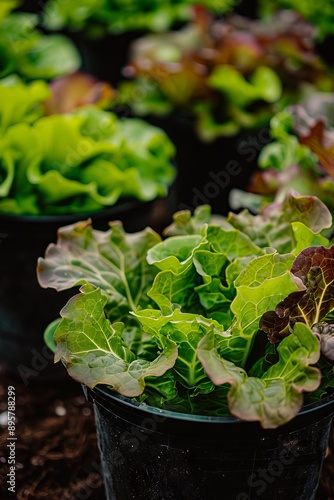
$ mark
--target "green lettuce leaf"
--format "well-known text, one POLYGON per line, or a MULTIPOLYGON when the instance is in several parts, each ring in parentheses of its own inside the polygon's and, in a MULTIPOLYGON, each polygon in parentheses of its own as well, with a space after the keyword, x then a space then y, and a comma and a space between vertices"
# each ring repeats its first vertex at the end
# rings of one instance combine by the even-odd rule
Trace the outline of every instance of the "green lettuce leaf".
POLYGON ((294 256, 287 254, 284 257, 277 254, 271 254, 258 257, 251 261, 248 265, 241 273, 235 282, 236 290, 236 294, 235 298, 231 304, 231 310, 234 315, 234 319, 229 330, 231 337, 220 341, 219 353, 227 359, 234 362, 243 367, 245 366, 255 341, 258 331, 258 327, 259 321, 264 313, 270 308, 272 304, 277 304, 277 298, 285 296, 287 291, 291 292, 296 292, 299 288, 290 275, 290 266, 294 256), (260 276, 261 280, 259 285, 260 276))
POLYGON ((275 428, 293 419, 303 405, 303 393, 324 391, 331 386, 331 371, 321 356, 333 356, 334 306, 332 284, 334 273, 332 248, 319 231, 328 223, 327 208, 314 198, 295 197, 291 194, 283 203, 270 205, 262 216, 248 216, 249 223, 237 229, 238 216, 217 219, 214 225, 207 207, 199 208, 192 217, 185 212, 177 214, 169 231, 176 234, 161 241, 160 237, 148 229, 128 236, 119 224, 113 222, 108 232, 94 231, 88 221, 61 229, 58 242, 49 246, 44 259, 39 259, 37 273, 42 286, 60 290, 82 285, 81 293, 73 298, 61 312, 62 321, 50 326, 49 335, 55 327, 54 339, 57 345, 57 360, 65 359, 71 376, 91 387, 99 383, 107 384, 120 393, 160 408, 204 415, 233 415, 243 420, 258 421, 265 428, 275 428), (283 321, 290 320, 290 334, 284 337, 277 347, 268 340, 262 328, 262 320, 279 303, 285 304, 287 295, 291 303, 282 313, 283 321), (283 230, 274 236, 273 228, 279 224, 295 238, 282 241, 283 230), (307 247, 295 258, 297 249, 314 241, 325 241, 327 246, 307 247), (306 297, 302 310, 290 297, 306 297), (322 366, 326 377, 322 390, 320 386, 322 366), (314 317, 310 322, 304 321, 302 314, 314 317), (267 232, 272 239, 268 247, 267 232), (255 228, 257 240, 251 235, 255 228))
POLYGON ((59 229, 57 244, 52 244, 48 247, 45 257, 38 260, 38 276, 40 285, 45 288, 53 288, 59 291, 89 283, 100 288, 107 298, 107 304, 108 318, 112 321, 124 321, 129 316, 129 312, 139 307, 143 308, 153 304, 147 293, 158 271, 146 262, 146 255, 148 250, 160 241, 160 237, 152 230, 148 228, 140 233, 128 234, 124 232, 121 223, 114 223, 107 232, 99 231, 92 228, 91 221, 86 221, 59 229))
MULTIPOLYGON (((192 13, 193 0, 167 0, 163 2, 156 0, 148 0, 142 4, 136 0, 129 0, 125 3, 119 0, 71 0, 71 2, 60 2, 56 0, 49 0, 45 8, 44 23, 48 29, 60 30, 66 27, 74 31, 84 30, 93 37, 102 36, 105 32, 120 33, 131 30, 140 30, 163 31, 171 27, 174 23, 191 19, 192 13)), ((217 14, 221 14, 226 11, 231 9, 236 0, 198 0, 198 4, 203 6, 217 14)))
POLYGON ((55 339, 57 346, 55 361, 64 360, 70 376, 92 388, 98 384, 105 384, 112 387, 115 391, 129 397, 139 396, 145 390, 145 377, 160 377, 174 365, 177 354, 177 349, 175 344, 167 338, 161 338, 161 353, 151 362, 141 359, 137 359, 124 343, 122 336, 124 325, 120 323, 111 324, 104 314, 104 307, 109 299, 99 290, 90 285, 85 285, 81 290, 81 294, 73 297, 61 311, 62 319, 55 333, 55 339))
POLYGON ((282 202, 273 203, 264 208, 260 214, 255 216, 251 215, 249 211, 245 210, 237 215, 231 213, 228 218, 228 222, 238 229, 246 233, 253 242, 261 247, 271 247, 276 249, 279 253, 291 252, 294 248, 296 244, 294 231, 291 223, 296 222, 302 223, 311 229, 314 233, 318 233, 324 229, 330 227, 332 222, 332 217, 327 207, 318 199, 312 196, 300 196, 298 193, 290 191, 282 202))
POLYGON ((281 343, 278 349, 279 361, 274 365, 260 378, 248 377, 245 371, 233 363, 227 361, 218 354, 213 334, 209 333, 200 343, 198 349, 198 355, 210 379, 217 385, 228 384, 232 386, 227 396, 230 411, 235 416, 243 420, 254 421, 259 421, 263 428, 275 428, 286 423, 297 414, 302 405, 303 399, 302 393, 314 391, 319 387, 321 380, 321 374, 318 369, 309 365, 316 364, 320 356, 319 342, 313 333, 306 325, 297 323, 292 334, 281 343))
POLYGON ((2 1, 0 5, 0 22, 3 21, 12 10, 20 5, 21 1, 22 0, 2 0, 2 1))
POLYGON ((175 170, 171 163, 174 147, 165 134, 160 130, 140 120, 122 121, 112 113, 104 112, 92 107, 79 110, 72 114, 47 116, 36 120, 31 127, 25 127, 20 123, 9 128, 0 145, 0 211, 9 211, 8 201, 13 200, 13 212, 27 215, 50 214, 85 213, 97 211, 104 207, 114 205, 122 196, 147 201, 167 195, 169 186, 175 178, 175 170))
POLYGON ((28 80, 39 79, 50 79, 70 73, 77 70, 81 64, 81 59, 78 51, 70 40, 62 35, 44 35, 36 27, 38 23, 38 18, 36 15, 20 12, 16 12, 9 15, 2 20, 0 27, 0 78, 7 76, 13 73, 17 74, 28 80))
POLYGON ((2 134, 12 125, 22 123, 20 122, 32 123, 38 118, 43 115, 43 103, 50 97, 51 93, 46 83, 42 81, 36 81, 26 85, 17 77, 13 75, 4 79, 0 80, 0 130, 2 134))
POLYGON ((238 70, 231 66, 217 66, 209 78, 209 85, 213 88, 218 90, 224 93, 229 101, 239 107, 245 107, 256 101, 261 100, 268 102, 275 102, 281 97, 282 91, 282 85, 280 80, 276 73, 271 69, 263 66, 258 67, 250 78, 249 82, 240 74, 238 70))

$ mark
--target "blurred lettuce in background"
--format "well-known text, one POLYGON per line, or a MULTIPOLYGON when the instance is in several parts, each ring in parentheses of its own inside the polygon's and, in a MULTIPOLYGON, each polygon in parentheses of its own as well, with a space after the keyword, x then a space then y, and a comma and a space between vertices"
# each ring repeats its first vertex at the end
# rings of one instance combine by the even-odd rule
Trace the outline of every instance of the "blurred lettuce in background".
POLYGON ((44 114, 43 104, 51 97, 51 92, 46 82, 37 80, 25 85, 17 75, 10 75, 0 81, 0 130, 2 134, 9 126, 23 122, 26 123, 31 123, 44 114))
POLYGON ((20 12, 11 13, 11 9, 16 8, 20 2, 13 2, 5 1, 0 7, 0 79, 15 72, 27 80, 42 79, 50 80, 56 77, 68 74, 78 69, 81 63, 81 59, 78 51, 69 39, 63 35, 59 34, 53 35, 45 35, 37 29, 38 19, 37 15, 20 12))
POLYGON ((326 36, 334 34, 334 4, 333 0, 319 0, 315 1, 305 0, 259 0, 260 4, 260 11, 262 15, 269 16, 279 8, 287 9, 291 9, 299 12, 302 16, 316 27, 316 34, 319 39, 324 39, 326 36))
POLYGON ((273 141, 262 149, 259 158, 259 165, 261 169, 253 174, 247 193, 235 190, 231 194, 231 203, 234 209, 246 206, 255 210, 275 200, 281 200, 291 188, 305 195, 314 195, 320 198, 334 214, 334 121, 333 117, 334 103, 334 93, 314 93, 299 103, 289 107, 276 115, 272 118, 270 131, 273 141))
POLYGON ((85 30, 89 34, 93 36, 100 36, 106 33, 120 33, 132 30, 147 30, 157 32, 166 30, 176 23, 189 20, 192 15, 193 6, 202 6, 217 15, 221 14, 231 9, 235 3, 235 0, 199 0, 195 2, 191 0, 75 0, 49 0, 45 8, 44 23, 48 29, 57 30, 68 28, 75 31, 85 30))
MULTIPOLYGON (((0 125, 3 133, 0 142, 0 211, 4 213, 31 215, 79 213, 94 211, 113 205, 122 197, 131 197, 145 202, 166 195, 175 175, 172 159, 174 155, 174 146, 163 131, 138 119, 120 119, 113 113, 101 110, 96 106, 105 103, 99 94, 92 93, 91 100, 80 102, 80 95, 76 94, 77 101, 71 102, 71 91, 69 99, 73 113, 61 114, 50 88, 43 80, 24 85, 18 77, 9 77, 0 82, 0 125), (42 116, 47 112, 56 112, 49 116, 42 116)), ((92 79, 84 79, 83 75, 76 74, 72 77, 80 80, 84 90, 99 85, 92 79)), ((107 84, 101 84, 104 93, 108 92, 107 84)))
POLYGON ((130 106, 134 113, 143 116, 151 114, 165 116, 175 111, 182 117, 195 122, 199 136, 207 142, 219 136, 231 136, 242 130, 266 125, 274 113, 299 99, 309 87, 325 91, 333 90, 333 72, 316 53, 313 38, 314 28, 293 12, 281 12, 268 22, 233 16, 223 21, 216 21, 203 12, 198 12, 197 21, 179 31, 143 37, 133 44, 129 63, 123 74, 133 79, 120 85, 118 100, 130 106))

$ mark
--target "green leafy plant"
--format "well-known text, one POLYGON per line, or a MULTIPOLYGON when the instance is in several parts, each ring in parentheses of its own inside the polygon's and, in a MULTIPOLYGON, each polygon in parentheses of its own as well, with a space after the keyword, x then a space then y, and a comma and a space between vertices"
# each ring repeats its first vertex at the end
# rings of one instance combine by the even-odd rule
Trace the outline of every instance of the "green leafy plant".
POLYGON ((311 2, 307 0, 260 0, 260 10, 263 16, 268 16, 278 8, 291 9, 298 12, 311 23, 314 24, 317 30, 317 35, 320 39, 324 39, 326 36, 334 34, 334 4, 332 0, 322 0, 315 2, 311 2))
POLYGON ((131 79, 120 86, 118 99, 122 103, 126 103, 139 115, 151 114, 164 116, 175 112, 180 117, 195 121, 198 133, 203 140, 210 141, 217 137, 234 135, 242 129, 267 125, 274 112, 301 97, 308 86, 326 91, 333 90, 333 76, 331 71, 316 54, 312 39, 312 27, 295 15, 281 13, 269 22, 254 20, 233 16, 223 21, 215 21, 202 15, 198 16, 196 22, 180 31, 143 37, 134 43, 129 64, 124 72, 131 79), (137 98, 139 91, 141 98, 137 98))
POLYGON ((319 399, 334 382, 333 365, 327 360, 333 355, 328 328, 322 331, 317 323, 328 319, 334 307, 332 285, 334 281, 333 248, 321 232, 331 224, 330 212, 319 199, 290 193, 283 202, 270 205, 260 214, 255 216, 246 211, 226 217, 212 217, 208 205, 197 208, 193 216, 187 211, 177 213, 163 240, 150 229, 134 234, 126 234, 119 222, 111 223, 110 230, 103 232, 94 230, 89 220, 60 229, 58 243, 49 245, 44 258, 39 258, 37 274, 41 286, 54 288, 59 291, 80 286, 80 293, 72 298, 60 312, 61 316, 48 330, 56 344, 55 361, 64 360, 71 377, 90 387, 104 383, 112 390, 146 404, 174 411, 208 415, 233 415, 244 420, 259 421, 264 428, 274 428, 291 420, 303 405, 303 394, 316 394, 319 399), (307 280, 316 277, 311 303, 318 312, 307 322, 302 315, 294 315, 289 334, 282 338, 276 347, 263 329, 273 308, 287 297, 310 293, 307 280), (304 259, 314 255, 305 269, 304 259), (320 293, 326 281, 326 294, 320 293))
MULTIPOLYGON (((22 122, 10 126, 0 140, 0 211, 4 213, 30 215, 81 213, 88 213, 116 203, 120 198, 129 197, 144 201, 167 195, 169 186, 175 177, 175 171, 171 162, 174 154, 174 146, 162 131, 138 119, 120 120, 115 114, 100 110, 93 106, 85 106, 70 114, 46 116, 37 119, 31 124, 22 122)), ((28 123, 32 115, 30 111, 25 117, 28 123)), ((12 113, 10 102, 5 104, 12 113)), ((6 114, 1 120, 5 122, 6 114)))
POLYGON ((258 164, 261 169, 253 175, 246 195, 236 190, 231 196, 233 207, 246 206, 256 209, 260 206, 283 198, 289 189, 294 189, 303 194, 313 194, 320 198, 334 214, 334 124, 332 118, 332 112, 334 104, 334 93, 315 93, 297 105, 291 106, 272 117, 270 130, 273 141, 263 148, 259 156, 258 164))
POLYGON ((69 39, 63 35, 58 34, 45 36, 37 29, 38 19, 36 15, 20 12, 9 13, 11 9, 16 6, 18 2, 6 2, 1 6, 0 15, 0 78, 16 73, 26 80, 44 79, 49 80, 72 72, 78 69, 81 63, 80 55, 75 47, 69 39))
POLYGON ((126 31, 137 30, 164 31, 176 23, 190 19, 195 5, 204 7, 216 14, 221 14, 232 8, 236 0, 200 0, 196 3, 192 0, 149 0, 142 1, 138 0, 129 0, 125 3, 121 0, 73 0, 69 1, 49 0, 45 8, 44 23, 50 29, 59 30, 65 27, 77 31, 84 30, 89 34, 96 37, 108 33, 121 33, 126 31))
POLYGON ((12 75, 0 80, 0 128, 2 135, 10 126, 21 123, 32 123, 44 114, 44 104, 51 98, 51 92, 46 82, 40 80, 24 84, 18 76, 12 75))

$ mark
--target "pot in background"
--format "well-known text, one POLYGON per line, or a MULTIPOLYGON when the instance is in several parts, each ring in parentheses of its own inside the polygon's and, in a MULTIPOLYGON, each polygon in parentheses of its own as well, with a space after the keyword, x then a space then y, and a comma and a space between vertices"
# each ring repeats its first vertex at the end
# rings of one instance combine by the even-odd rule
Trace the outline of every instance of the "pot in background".
POLYGON ((268 144, 271 140, 268 127, 244 131, 232 137, 219 137, 211 142, 204 142, 198 135, 193 124, 190 120, 171 115, 169 118, 146 117, 146 121, 164 130, 176 147, 176 153, 175 162, 177 166, 177 178, 175 184, 176 205, 178 210, 187 209, 193 211, 198 205, 211 204, 213 214, 227 215, 232 208, 229 202, 229 194, 232 189, 245 189, 249 184, 252 173, 257 170, 257 159, 260 151, 264 145, 268 144))

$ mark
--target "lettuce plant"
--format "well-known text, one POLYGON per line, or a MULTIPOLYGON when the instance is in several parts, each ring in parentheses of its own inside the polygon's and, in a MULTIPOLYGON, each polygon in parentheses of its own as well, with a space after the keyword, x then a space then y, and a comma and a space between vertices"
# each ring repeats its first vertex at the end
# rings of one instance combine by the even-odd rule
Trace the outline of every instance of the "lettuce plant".
POLYGON ((198 207, 193 216, 187 211, 177 213, 163 240, 149 228, 139 233, 126 234, 119 222, 111 223, 107 232, 93 230, 90 220, 61 228, 57 244, 51 244, 38 263, 38 278, 42 287, 50 287, 60 291, 80 286, 80 292, 69 300, 60 313, 62 317, 50 326, 48 335, 53 333, 56 346, 55 361, 65 361, 69 374, 76 380, 91 387, 104 383, 113 391, 146 404, 174 411, 206 415, 233 415, 244 420, 259 421, 264 428, 275 428, 291 420, 303 405, 303 393, 318 400, 334 384, 333 345, 329 324, 334 305, 334 248, 321 232, 331 224, 331 214, 318 198, 301 196, 291 192, 283 202, 270 205, 260 214, 255 216, 246 211, 226 217, 212 217, 208 206, 198 207), (278 305, 283 303, 285 312, 292 302, 290 317, 282 315, 289 324, 289 331, 282 334, 278 305), (279 330, 274 343, 271 328, 279 330))
POLYGON ((76 31, 84 30, 89 34, 96 37, 108 33, 121 33, 126 31, 137 30, 164 31, 177 22, 185 21, 191 18, 194 5, 202 6, 216 14, 221 14, 232 8, 236 0, 200 0, 196 2, 192 0, 146 0, 129 0, 125 2, 121 0, 74 0, 68 1, 50 0, 45 7, 44 22, 47 28, 57 30, 67 28, 76 31))
POLYGON ((174 154, 174 146, 162 131, 138 119, 120 120, 115 114, 100 110, 92 106, 86 106, 70 114, 43 116, 32 123, 18 123, 9 127, 0 140, 0 211, 8 214, 38 215, 53 214, 86 213, 99 210, 104 207, 113 205, 122 197, 131 197, 145 202, 167 194, 168 188, 176 175, 171 161, 174 154))
POLYGON ((291 9, 297 11, 306 19, 316 27, 317 31, 317 36, 322 39, 329 35, 334 35, 334 3, 330 0, 319 0, 316 2, 312 2, 308 0, 260 0, 260 10, 264 16, 269 15, 278 8, 291 9))
POLYGON ((330 70, 316 54, 312 39, 312 27, 295 15, 288 13, 280 13, 270 23, 233 16, 223 21, 214 21, 198 15, 197 22, 178 32, 146 36, 135 42, 125 74, 133 79, 120 86, 119 100, 128 104, 139 115, 153 114, 164 116, 176 111, 179 116, 195 120, 198 132, 201 138, 208 141, 220 136, 234 135, 241 129, 267 125, 274 112, 287 103, 296 101, 308 86, 327 91, 333 90, 333 76, 330 70))
POLYGON ((10 13, 10 11, 18 2, 10 2, 6 1, 1 7, 0 14, 0 78, 16 73, 26 80, 44 79, 49 80, 72 72, 78 69, 81 63, 81 59, 77 50, 70 40, 63 35, 58 34, 45 36, 37 29, 38 17, 32 14, 18 12, 10 13))
POLYGON ((110 107, 115 96, 115 92, 111 86, 105 82, 99 81, 90 75, 79 72, 74 73, 58 78, 48 83, 42 80, 35 80, 31 82, 25 83, 16 75, 12 75, 0 80, 0 129, 3 134, 9 126, 21 123, 32 123, 42 116, 56 114, 64 114, 89 105, 93 105, 97 108, 105 109, 110 107))
POLYGON ((284 197, 287 191, 292 188, 303 194, 313 194, 320 198, 334 214, 334 124, 332 114, 334 106, 334 93, 315 93, 297 105, 291 106, 274 116, 271 121, 271 134, 273 142, 264 147, 259 156, 259 165, 262 169, 254 174, 248 189, 251 192, 246 195, 237 191, 232 194, 232 203, 235 208, 239 205, 256 207, 284 197))
POLYGON ((44 105, 44 111, 46 115, 62 113, 69 113, 81 107, 88 105, 93 105, 103 109, 109 109, 115 96, 115 91, 108 83, 99 81, 93 76, 80 72, 76 72, 69 75, 55 79, 49 85, 51 93, 50 99, 44 105))
POLYGON ((31 82, 25 85, 20 78, 15 75, 12 75, 0 80, 0 130, 2 135, 8 127, 20 123, 32 123, 44 114, 44 105, 51 97, 51 92, 46 82, 40 80, 31 82))

